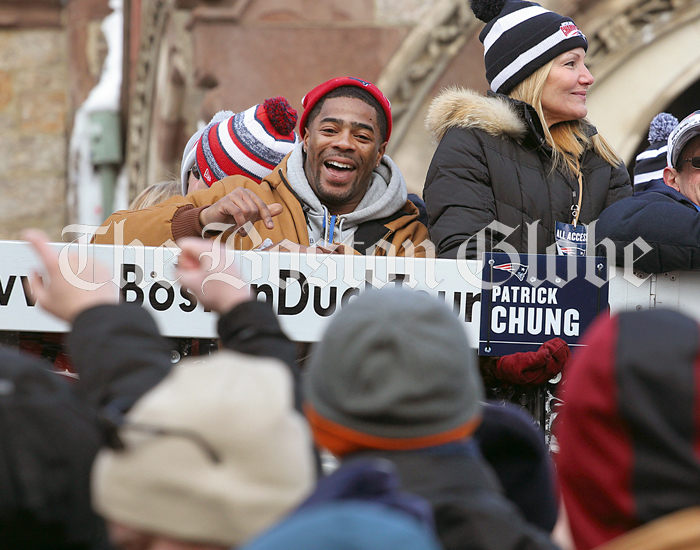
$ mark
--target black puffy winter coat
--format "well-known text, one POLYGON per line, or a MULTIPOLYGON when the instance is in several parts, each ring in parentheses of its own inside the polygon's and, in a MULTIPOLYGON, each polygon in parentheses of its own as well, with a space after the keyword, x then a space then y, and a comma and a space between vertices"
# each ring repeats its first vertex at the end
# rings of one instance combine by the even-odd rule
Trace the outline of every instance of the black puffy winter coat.
MULTIPOLYGON (((428 171, 423 195, 428 209, 430 236, 439 257, 456 258, 461 244, 495 221, 514 229, 504 241, 522 253, 528 252, 528 242, 536 236, 536 253, 546 254, 546 247, 555 243, 555 222, 573 223, 572 208, 578 203, 579 185, 578 179, 557 169, 552 171, 551 148, 546 144, 538 115, 531 106, 499 94, 491 94, 487 97, 465 89, 448 89, 436 98, 430 107, 427 124, 439 144, 428 171)), ((591 223, 609 205, 632 194, 632 186, 624 165, 613 167, 591 149, 582 158, 583 193, 579 223, 591 223)), ((487 232, 486 250, 493 249, 507 231, 487 232)), ((466 259, 475 258, 477 253, 477 239, 471 239, 466 246, 466 259)), ((589 126, 591 135, 597 131, 589 126)))

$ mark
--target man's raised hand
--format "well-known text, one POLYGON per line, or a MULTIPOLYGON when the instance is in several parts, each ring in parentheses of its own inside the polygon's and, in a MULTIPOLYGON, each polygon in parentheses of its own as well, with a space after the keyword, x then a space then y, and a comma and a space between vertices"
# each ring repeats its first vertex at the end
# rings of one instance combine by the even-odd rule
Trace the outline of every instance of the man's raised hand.
POLYGON ((31 244, 41 260, 48 279, 42 279, 37 272, 32 273, 30 279, 32 292, 38 304, 48 312, 65 321, 72 323, 79 313, 94 306, 108 304, 117 304, 119 300, 118 287, 110 281, 111 273, 107 267, 88 259, 83 269, 78 273, 78 257, 70 253, 64 263, 59 261, 59 256, 49 245, 48 236, 39 230, 28 230, 23 233, 23 238, 31 244))
POLYGON ((241 234, 246 235, 244 227, 247 222, 254 223, 261 219, 269 230, 274 228, 273 217, 277 216, 283 212, 283 207, 278 202, 267 205, 253 192, 244 188, 237 188, 212 205, 200 212, 199 221, 203 227, 213 223, 231 224, 241 229, 241 234))
POLYGON ((210 240, 191 238, 178 239, 177 243, 181 250, 178 260, 177 274, 181 285, 189 289, 203 306, 220 314, 225 313, 241 302, 251 300, 249 287, 241 282, 238 270, 232 262, 227 261, 225 247, 210 240))

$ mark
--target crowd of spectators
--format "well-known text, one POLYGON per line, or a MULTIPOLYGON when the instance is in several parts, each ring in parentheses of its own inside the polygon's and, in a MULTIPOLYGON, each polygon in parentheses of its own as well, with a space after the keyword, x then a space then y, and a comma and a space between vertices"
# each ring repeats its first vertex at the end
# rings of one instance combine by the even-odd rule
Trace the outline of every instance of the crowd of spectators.
POLYGON ((271 98, 240 113, 221 112, 191 138, 183 154, 180 180, 148 188, 127 210, 113 214, 95 236, 95 243, 118 244, 113 222, 122 222, 124 241, 156 246, 172 240, 178 244, 178 282, 218 317, 219 350, 173 363, 169 346, 146 309, 123 302, 105 267, 88 259, 81 269, 96 289, 87 290, 69 281, 45 235, 30 230, 25 235, 41 262, 30 283, 38 306, 71 325, 65 348, 78 378, 65 379, 37 357, 0 348, 0 548, 35 550, 383 550, 700 549, 700 323, 680 313, 664 310, 603 315, 589 328, 575 354, 558 338, 544 342, 539 350, 496 358, 488 366, 479 358, 458 317, 438 299, 404 289, 366 290, 336 313, 304 362, 270 307, 226 279, 240 277, 213 235, 229 234, 242 249, 350 254, 473 258, 503 242, 518 252, 577 254, 560 234, 587 236, 588 225, 599 219, 594 245, 613 247, 617 258, 640 235, 648 249, 635 266, 648 272, 697 268, 700 209, 700 111, 680 121, 664 115, 652 122, 649 150, 639 156, 635 192, 624 164, 587 118, 586 93, 594 79, 584 64, 588 40, 570 19, 525 0, 471 1, 473 12, 487 24, 481 33, 490 95, 455 89, 443 91, 432 104, 427 123, 439 143, 427 176, 424 200, 409 196, 399 167, 384 153, 392 130, 391 103, 373 83, 346 76, 321 83, 305 96, 297 134, 297 114, 284 98, 271 98), (543 429, 516 405, 485 399, 485 368, 498 383, 537 386, 562 373, 554 430, 556 453, 546 446, 543 429))

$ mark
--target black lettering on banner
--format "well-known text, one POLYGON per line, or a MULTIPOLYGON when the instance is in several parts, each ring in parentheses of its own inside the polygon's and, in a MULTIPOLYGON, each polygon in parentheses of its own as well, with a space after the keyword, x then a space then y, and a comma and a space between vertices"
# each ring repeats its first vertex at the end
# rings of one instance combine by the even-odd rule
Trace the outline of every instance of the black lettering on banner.
POLYGON ((156 282, 151 287, 149 293, 149 301, 152 307, 157 311, 164 311, 171 307, 174 302, 175 296, 174 290, 171 285, 166 282, 164 283, 156 282), (159 302, 157 294, 160 289, 166 290, 167 296, 166 300, 163 302, 159 302))
POLYGON ((250 287, 251 296, 253 300, 257 300, 261 293, 265 295, 265 301, 268 305, 272 306, 274 298, 273 290, 271 286, 267 284, 251 284, 250 287))
POLYGON ((350 299, 354 296, 359 296, 360 292, 361 291, 357 288, 348 288, 343 294, 341 298, 341 307, 344 307, 348 305, 350 299))
POLYGON ((12 274, 8 279, 7 285, 5 289, 2 288, 2 283, 0 280, 0 306, 7 306, 11 292, 14 286, 16 280, 16 276, 12 274))
POLYGON ((301 272, 284 269, 280 269, 280 282, 278 304, 278 315, 295 315, 304 310, 308 302, 309 296, 309 286, 306 278, 301 272), (301 295, 297 304, 290 306, 286 303, 287 286, 286 281, 291 279, 298 281, 301 289, 301 295))
POLYGON ((144 295, 143 290, 138 286, 143 280, 143 272, 141 268, 134 264, 122 264, 122 277, 120 283, 120 294, 122 302, 131 303, 135 303, 138 305, 143 305, 144 295), (132 291, 135 295, 135 299, 131 300, 128 299, 128 292, 132 291), (130 274, 134 276, 132 281, 128 280, 130 274))
POLYGON ((458 316, 461 310, 461 292, 454 292, 453 299, 453 310, 458 316))
POLYGON ((179 304, 180 309, 184 312, 190 313, 196 308, 197 304, 197 300, 195 296, 186 289, 184 287, 180 287, 180 293, 183 298, 188 302, 179 304))
POLYGON ((410 284, 411 280, 410 274, 390 274, 388 278, 388 282, 395 282, 395 288, 402 288, 404 281, 410 284))
MULTIPOLYGON (((453 310, 458 316, 461 310, 461 292, 453 292, 453 310)), ((444 302, 446 299, 446 295, 445 291, 438 291, 437 298, 444 302)))
POLYGON ((474 303, 481 302, 481 293, 475 293, 468 292, 466 295, 465 320, 465 322, 472 322, 473 310, 474 303))
POLYGON ((313 307, 316 314, 322 317, 326 317, 332 315, 336 309, 337 299, 337 287, 330 287, 330 294, 328 307, 323 308, 321 304, 321 287, 314 287, 313 307))
POLYGON ((35 300, 31 294, 31 287, 28 276, 22 275, 20 278, 23 289, 25 300, 27 306, 32 307, 35 305, 35 300))
POLYGON ((371 270, 366 270, 365 279, 365 291, 372 290, 370 289, 376 288, 373 286, 374 276, 373 271, 371 270))

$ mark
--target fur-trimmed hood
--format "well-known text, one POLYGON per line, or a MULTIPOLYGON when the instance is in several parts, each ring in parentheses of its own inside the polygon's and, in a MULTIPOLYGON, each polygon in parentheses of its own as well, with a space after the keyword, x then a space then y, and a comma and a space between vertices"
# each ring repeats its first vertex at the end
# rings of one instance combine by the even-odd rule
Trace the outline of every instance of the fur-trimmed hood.
POLYGON ((459 87, 451 87, 442 91, 431 103, 426 120, 426 126, 435 141, 439 142, 447 131, 453 127, 464 128, 478 128, 496 137, 501 137, 513 139, 520 141, 525 137, 528 131, 527 125, 517 110, 516 103, 505 96, 499 95, 484 96, 472 90, 459 87))

